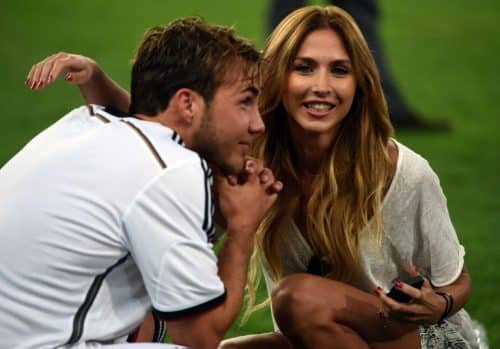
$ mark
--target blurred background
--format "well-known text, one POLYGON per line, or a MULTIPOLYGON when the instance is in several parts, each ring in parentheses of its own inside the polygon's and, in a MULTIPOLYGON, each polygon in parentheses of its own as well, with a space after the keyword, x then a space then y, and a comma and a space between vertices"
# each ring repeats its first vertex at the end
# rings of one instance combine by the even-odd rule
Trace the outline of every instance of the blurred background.
MULTIPOLYGON (((429 118, 445 118, 451 122, 452 130, 445 133, 398 131, 397 138, 427 158, 439 176, 448 201, 450 213, 458 234, 467 251, 466 260, 474 281, 473 296, 466 309, 487 327, 491 348, 500 347, 500 225, 500 117, 498 80, 500 76, 500 2, 496 0, 412 1, 380 0, 381 16, 380 28, 388 63, 403 95, 418 112, 429 118)), ((17 1, 3 0, 0 5, 0 118, 0 166, 16 153, 30 138, 73 108, 83 103, 76 87, 68 87, 61 79, 48 89, 34 92, 23 85, 31 65, 48 55, 61 51, 80 53, 93 57, 111 77, 128 88, 130 64, 135 48, 147 27, 165 23, 179 16, 198 14, 210 22, 234 26, 240 34, 253 40, 261 48, 265 40, 268 5, 267 0, 242 1, 220 0, 160 1, 144 0, 135 2, 126 0, 71 2, 56 0, 37 1, 29 0, 17 1)), ((246 324, 235 323, 228 336, 272 330, 269 311, 263 310, 250 318, 246 324)))

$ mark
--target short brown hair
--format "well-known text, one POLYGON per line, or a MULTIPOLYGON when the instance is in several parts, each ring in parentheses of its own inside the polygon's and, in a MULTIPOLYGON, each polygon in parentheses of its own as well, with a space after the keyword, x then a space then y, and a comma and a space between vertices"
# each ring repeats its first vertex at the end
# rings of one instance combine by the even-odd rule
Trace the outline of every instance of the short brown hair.
POLYGON ((216 90, 224 80, 229 72, 239 71, 248 72, 257 65, 259 58, 259 53, 249 41, 236 35, 232 28, 208 24, 198 17, 186 17, 174 21, 164 26, 154 27, 147 31, 137 51, 132 70, 130 112, 153 116, 165 109, 174 93, 181 88, 189 88, 199 93, 208 104, 212 99, 216 90))

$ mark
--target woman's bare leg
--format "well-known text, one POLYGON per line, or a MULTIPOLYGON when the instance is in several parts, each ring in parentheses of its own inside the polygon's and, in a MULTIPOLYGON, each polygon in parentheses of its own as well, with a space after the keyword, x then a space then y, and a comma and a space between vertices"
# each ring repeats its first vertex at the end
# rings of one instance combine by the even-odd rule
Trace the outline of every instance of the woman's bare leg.
POLYGON ((278 325, 282 332, 296 348, 376 348, 395 348, 420 349, 420 340, 418 326, 413 324, 403 324, 380 318, 379 312, 382 308, 382 303, 377 297, 343 283, 307 274, 295 274, 285 278, 278 283, 272 293, 273 314, 278 325))

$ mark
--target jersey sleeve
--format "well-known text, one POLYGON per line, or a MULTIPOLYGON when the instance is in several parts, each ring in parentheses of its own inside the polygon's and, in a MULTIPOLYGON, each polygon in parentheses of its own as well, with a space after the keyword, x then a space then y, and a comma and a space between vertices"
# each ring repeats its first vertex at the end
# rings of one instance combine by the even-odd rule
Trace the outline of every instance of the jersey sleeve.
POLYGON ((208 308, 224 300, 225 296, 225 288, 218 275, 217 260, 208 237, 213 229, 211 225, 211 194, 206 173, 199 162, 193 161, 171 169, 167 169, 157 178, 139 195, 124 216, 125 232, 129 249, 141 273, 153 307, 153 312, 162 319, 167 320, 191 314, 208 308))
POLYGON ((448 211, 446 198, 441 187, 437 176, 426 162, 426 167, 420 182, 420 191, 417 218, 417 229, 419 230, 423 248, 419 253, 423 254, 422 259, 427 261, 427 273, 433 285, 437 287, 448 285, 454 282, 461 274, 464 264, 464 258, 465 252, 464 248, 459 241, 448 211))

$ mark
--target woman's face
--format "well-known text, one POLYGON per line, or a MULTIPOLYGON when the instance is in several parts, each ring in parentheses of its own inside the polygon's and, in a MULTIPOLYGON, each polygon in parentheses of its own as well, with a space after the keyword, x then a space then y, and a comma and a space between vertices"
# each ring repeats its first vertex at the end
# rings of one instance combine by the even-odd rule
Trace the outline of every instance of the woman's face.
POLYGON ((286 82, 283 98, 283 104, 290 117, 290 126, 293 132, 304 132, 316 134, 331 141, 336 135, 336 131, 341 122, 350 110, 356 90, 356 83, 350 59, 339 35, 334 31, 328 28, 322 28, 309 33, 300 47, 294 60, 286 82))

